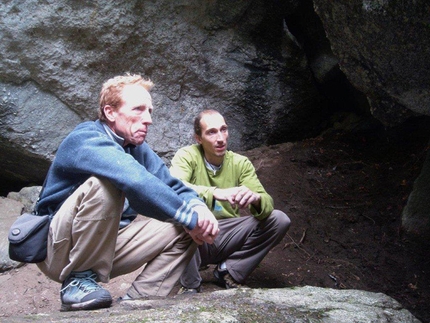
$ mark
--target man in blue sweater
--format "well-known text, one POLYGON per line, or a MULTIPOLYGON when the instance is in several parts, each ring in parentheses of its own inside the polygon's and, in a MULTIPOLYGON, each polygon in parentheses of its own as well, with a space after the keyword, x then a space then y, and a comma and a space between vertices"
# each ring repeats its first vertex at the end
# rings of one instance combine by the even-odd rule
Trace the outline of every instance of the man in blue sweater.
POLYGON ((44 187, 36 207, 37 214, 54 214, 48 238, 47 258, 38 265, 42 272, 55 281, 62 283, 61 293, 61 311, 76 310, 85 310, 109 307, 113 301, 110 293, 96 282, 107 282, 111 278, 143 268, 122 299, 133 299, 151 296, 167 296, 170 292, 196 250, 197 244, 213 243, 219 231, 217 221, 205 204, 194 191, 172 176, 163 162, 149 147, 145 142, 153 110, 151 95, 152 82, 137 75, 116 76, 104 83, 100 95, 99 120, 81 123, 61 143, 47 175, 44 187))

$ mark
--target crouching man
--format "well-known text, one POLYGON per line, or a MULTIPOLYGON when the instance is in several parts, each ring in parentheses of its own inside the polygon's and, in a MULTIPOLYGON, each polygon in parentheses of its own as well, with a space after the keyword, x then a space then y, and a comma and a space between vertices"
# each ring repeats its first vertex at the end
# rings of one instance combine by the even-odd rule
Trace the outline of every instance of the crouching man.
POLYGON ((171 174, 181 180, 196 191, 205 202, 218 220, 220 232, 213 244, 207 243, 202 243, 180 279, 182 287, 178 293, 193 293, 200 292, 201 278, 198 268, 211 264, 217 264, 213 275, 224 288, 236 288, 242 285, 271 249, 283 239, 290 225, 290 219, 284 212, 274 209, 273 199, 265 190, 258 178, 252 164, 248 158, 227 150, 227 146, 229 134, 227 125, 222 115, 214 110, 205 110, 199 114, 194 123, 194 128, 196 144, 178 150, 171 162, 171 174), (248 207, 252 216, 240 216, 239 211, 248 207))
POLYGON ((152 121, 153 106, 150 93, 153 83, 137 75, 125 75, 112 78, 104 83, 100 95, 99 120, 81 123, 62 142, 47 175, 46 181, 35 210, 40 214, 54 214, 48 239, 47 259, 37 265, 42 272, 55 281, 61 283, 61 310, 86 310, 109 307, 113 301, 109 291, 101 287, 98 282, 107 283, 111 278, 143 268, 122 299, 133 299, 151 296, 167 296, 179 278, 195 251, 198 244, 213 242, 219 232, 217 221, 205 204, 194 191, 172 176, 163 162, 144 141, 152 121))

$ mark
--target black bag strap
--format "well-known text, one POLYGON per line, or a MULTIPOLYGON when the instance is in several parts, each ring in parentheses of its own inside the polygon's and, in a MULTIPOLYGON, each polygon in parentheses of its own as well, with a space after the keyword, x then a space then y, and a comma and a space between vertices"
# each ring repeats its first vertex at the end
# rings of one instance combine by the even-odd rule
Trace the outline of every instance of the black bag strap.
MULTIPOLYGON (((46 174, 40 193, 39 191, 39 195, 36 201, 35 206, 36 206, 38 202, 39 202, 46 185, 47 181, 47 176, 46 174)), ((38 212, 36 212, 35 208, 34 208, 31 213, 35 215, 39 215, 38 212)))

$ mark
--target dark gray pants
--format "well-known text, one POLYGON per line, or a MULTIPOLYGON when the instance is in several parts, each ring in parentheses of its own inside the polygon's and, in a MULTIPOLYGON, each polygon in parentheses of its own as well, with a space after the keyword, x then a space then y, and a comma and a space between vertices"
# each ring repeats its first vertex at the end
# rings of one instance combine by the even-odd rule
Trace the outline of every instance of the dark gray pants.
POLYGON ((275 210, 265 219, 260 221, 251 216, 223 219, 219 220, 220 233, 212 245, 205 243, 200 246, 185 270, 180 279, 180 283, 187 288, 197 288, 201 283, 202 279, 199 273, 199 267, 211 264, 218 264, 226 261, 227 270, 236 282, 243 284, 252 271, 255 269, 271 249, 281 241, 287 232, 290 225, 290 219, 285 213, 279 210, 275 210))

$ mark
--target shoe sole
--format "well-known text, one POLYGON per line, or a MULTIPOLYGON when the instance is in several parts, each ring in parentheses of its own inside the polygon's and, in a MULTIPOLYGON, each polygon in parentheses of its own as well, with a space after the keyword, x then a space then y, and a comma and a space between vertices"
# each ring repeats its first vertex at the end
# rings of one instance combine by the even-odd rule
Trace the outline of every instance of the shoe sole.
POLYGON ((70 311, 89 310, 93 310, 97 309, 106 308, 110 307, 112 303, 112 299, 110 296, 109 298, 101 299, 96 299, 90 300, 86 302, 67 304, 62 304, 60 310, 61 312, 70 311))

